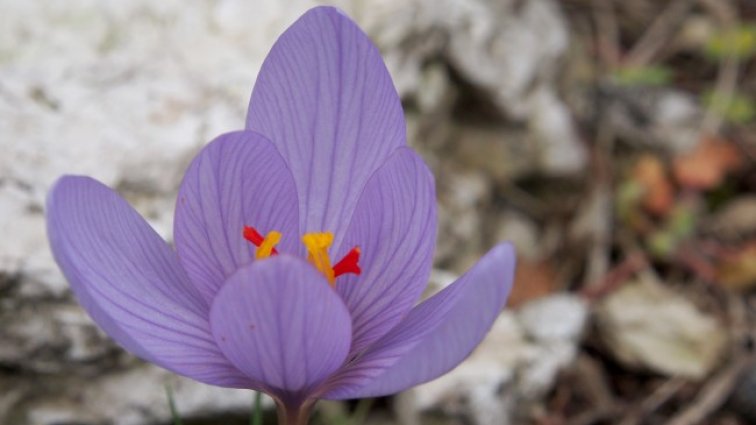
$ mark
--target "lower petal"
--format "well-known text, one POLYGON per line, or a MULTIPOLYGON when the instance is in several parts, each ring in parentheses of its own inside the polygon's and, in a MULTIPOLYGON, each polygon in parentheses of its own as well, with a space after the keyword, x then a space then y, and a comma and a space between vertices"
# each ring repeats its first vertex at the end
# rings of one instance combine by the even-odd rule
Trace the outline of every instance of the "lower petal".
POLYGON ((491 250, 468 272, 447 288, 414 308, 402 322, 369 348, 365 354, 344 368, 325 385, 329 388, 323 398, 343 399, 382 396, 395 393, 436 378, 452 369, 465 359, 482 340, 505 304, 513 281, 515 266, 515 255, 511 244, 502 244, 491 250))
POLYGON ((297 399, 303 400, 314 386, 329 376, 344 363, 351 341, 351 321, 348 311, 338 296, 329 286, 324 277, 309 264, 296 258, 280 255, 246 266, 230 277, 214 300, 210 315, 212 332, 219 347, 231 362, 253 380, 263 383, 265 390, 287 403, 295 403, 297 399))

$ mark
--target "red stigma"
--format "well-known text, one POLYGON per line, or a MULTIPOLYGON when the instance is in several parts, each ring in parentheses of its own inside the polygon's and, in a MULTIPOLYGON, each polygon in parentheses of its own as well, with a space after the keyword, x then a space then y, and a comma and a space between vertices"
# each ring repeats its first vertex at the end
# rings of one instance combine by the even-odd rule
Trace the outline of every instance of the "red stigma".
POLYGON ((361 252, 360 247, 355 247, 346 254, 333 268, 334 274, 334 278, 347 273, 351 273, 357 275, 361 275, 361 270, 358 264, 359 259, 361 252))
MULTIPOLYGON (((256 247, 260 247, 264 240, 264 238, 254 227, 248 226, 244 226, 243 233, 243 237, 248 241, 255 245, 256 247)), ((272 252, 273 255, 277 255, 278 251, 273 247, 272 252)))

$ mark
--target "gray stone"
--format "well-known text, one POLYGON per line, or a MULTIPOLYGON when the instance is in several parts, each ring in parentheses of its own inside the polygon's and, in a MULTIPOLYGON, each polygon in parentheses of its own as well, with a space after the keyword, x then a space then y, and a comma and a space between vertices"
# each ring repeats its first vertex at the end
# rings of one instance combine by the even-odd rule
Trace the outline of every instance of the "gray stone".
POLYGON ((573 295, 563 294, 557 294, 551 296, 535 300, 522 307, 518 313, 519 321, 525 332, 532 338, 537 341, 546 343, 552 341, 577 341, 583 333, 583 328, 587 320, 588 306, 583 299, 573 295))
POLYGON ((617 135, 626 142, 641 146, 650 146, 674 155, 690 152, 700 141, 700 122, 703 118, 703 113, 689 94, 665 88, 643 87, 625 87, 605 86, 602 90, 606 100, 608 113, 606 118, 610 121, 617 135))
POLYGON ((416 97, 424 104, 427 75, 423 67, 428 58, 443 57, 461 77, 484 93, 502 113, 512 120, 526 123, 539 153, 540 171, 553 175, 575 174, 587 164, 587 154, 579 141, 571 118, 565 106, 556 94, 555 79, 560 67, 560 60, 567 50, 569 39, 566 25, 556 2, 549 0, 533 0, 522 2, 511 0, 414 0, 402 2, 370 0, 340 2, 369 31, 383 51, 387 62, 395 77, 399 91, 403 96, 416 97))
MULTIPOLYGON (((449 373, 429 383, 418 386, 405 396, 411 398, 417 416, 423 411, 440 410, 452 415, 460 415, 479 425, 516 423, 516 418, 528 408, 530 402, 538 400, 551 389, 559 372, 574 360, 583 329, 587 320, 587 304, 573 296, 557 294, 527 304, 518 312, 505 311, 501 314, 480 346, 461 364, 449 373)), ((435 273, 443 278, 443 274, 435 273)))

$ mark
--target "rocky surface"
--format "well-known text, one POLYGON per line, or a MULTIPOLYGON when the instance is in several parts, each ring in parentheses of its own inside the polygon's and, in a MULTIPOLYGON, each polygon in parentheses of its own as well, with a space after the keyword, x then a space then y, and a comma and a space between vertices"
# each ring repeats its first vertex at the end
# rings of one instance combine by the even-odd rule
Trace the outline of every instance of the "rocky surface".
MULTIPOLYGON (((47 248, 44 217, 44 197, 56 178, 63 174, 88 174, 119 190, 170 241, 175 192, 184 169, 193 155, 215 135, 242 127, 248 97, 261 61, 280 32, 316 2, 304 0, 290 2, 229 0, 192 2, 132 0, 120 1, 73 0, 63 3, 5 0, 0 17, 0 233, 0 423, 19 424, 134 424, 163 423, 169 418, 162 385, 172 381, 181 415, 196 417, 248 410, 250 393, 218 389, 181 379, 139 362, 115 347, 76 305, 47 248)), ((550 0, 516 1, 415 0, 407 1, 353 0, 338 3, 364 26, 381 48, 406 105, 411 142, 432 166, 438 178, 441 219, 438 264, 459 274, 495 242, 487 220, 497 224, 496 238, 516 234, 528 255, 539 255, 532 224, 515 215, 481 215, 479 209, 491 207, 493 193, 513 177, 535 172, 551 176, 566 176, 585 166, 586 156, 555 85, 556 71, 568 45, 566 25, 556 2, 550 0)), ((433 406, 448 395, 452 382, 463 382, 453 398, 470 391, 481 415, 497 415, 510 410, 510 401, 541 395, 553 380, 557 369, 573 357, 584 313, 574 300, 558 298, 546 302, 556 310, 537 305, 501 317, 490 339, 467 364, 445 380, 418 389, 416 412, 433 406), (543 328, 560 307, 572 314, 570 329, 543 328), (502 403, 496 389, 516 381, 526 383, 513 389, 502 403), (470 385, 483 374, 486 384, 470 385)))
POLYGON ((410 423, 422 423, 422 413, 442 412, 452 417, 461 417, 476 425, 511 424, 521 423, 521 418, 526 417, 534 402, 541 399, 553 386, 558 372, 575 360, 577 345, 583 333, 588 315, 587 304, 576 297, 564 294, 557 294, 532 302, 516 312, 507 311, 501 315, 484 341, 466 361, 451 372, 431 382, 419 386, 401 396, 410 401, 400 404, 404 410, 400 416, 410 423))

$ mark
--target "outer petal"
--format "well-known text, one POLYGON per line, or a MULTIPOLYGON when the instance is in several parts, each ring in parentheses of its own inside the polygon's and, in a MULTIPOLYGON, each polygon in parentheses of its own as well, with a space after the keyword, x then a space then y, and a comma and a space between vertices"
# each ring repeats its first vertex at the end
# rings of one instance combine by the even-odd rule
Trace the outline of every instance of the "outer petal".
POLYGON ((352 353, 359 352, 382 336, 402 320, 419 298, 428 281, 436 235, 436 204, 433 177, 421 159, 410 148, 399 148, 371 178, 367 184, 358 204, 339 252, 345 253, 354 246, 360 246, 362 252, 360 262, 363 272, 360 276, 345 275, 337 280, 337 289, 352 314, 354 332, 352 353))
POLYGON ((213 303, 210 316, 213 335, 221 349, 229 360, 252 379, 264 383, 266 390, 284 399, 306 398, 309 389, 340 367, 346 358, 351 340, 351 321, 347 310, 339 298, 331 289, 323 276, 307 263, 296 258, 280 255, 243 268, 233 275, 220 291, 213 303))
POLYGON ((283 238, 278 249, 284 252, 298 252, 299 247, 297 199, 296 191, 291 174, 273 145, 261 135, 250 131, 240 131, 220 136, 205 147, 190 165, 182 182, 178 195, 174 228, 175 244, 182 264, 204 298, 210 302, 224 281, 240 267, 253 261, 255 246, 243 238, 243 229, 245 225, 253 226, 263 235, 272 230, 283 232, 283 238))
POLYGON ((279 38, 263 64, 251 97, 246 127, 264 134, 274 142, 292 171, 299 193, 301 232, 331 231, 338 235, 344 231, 361 192, 369 177, 386 159, 393 150, 405 144, 405 125, 400 100, 378 50, 356 24, 337 9, 330 7, 317 7, 307 12, 279 38))
POLYGON ((472 269, 449 287, 414 308, 404 321, 371 347, 364 355, 338 373, 327 385, 331 390, 325 394, 324 398, 339 399, 379 396, 395 393, 435 378, 451 370, 470 354, 483 338, 502 309, 510 290, 514 276, 515 254, 510 244, 502 244, 493 249, 472 269))
POLYGON ((229 364, 215 344, 209 329, 208 305, 191 284, 174 253, 138 214, 115 192, 91 178, 67 176, 59 180, 48 196, 47 215, 48 232, 53 253, 80 303, 100 327, 131 353, 179 374, 215 385, 239 387, 255 387, 254 383, 229 364))

